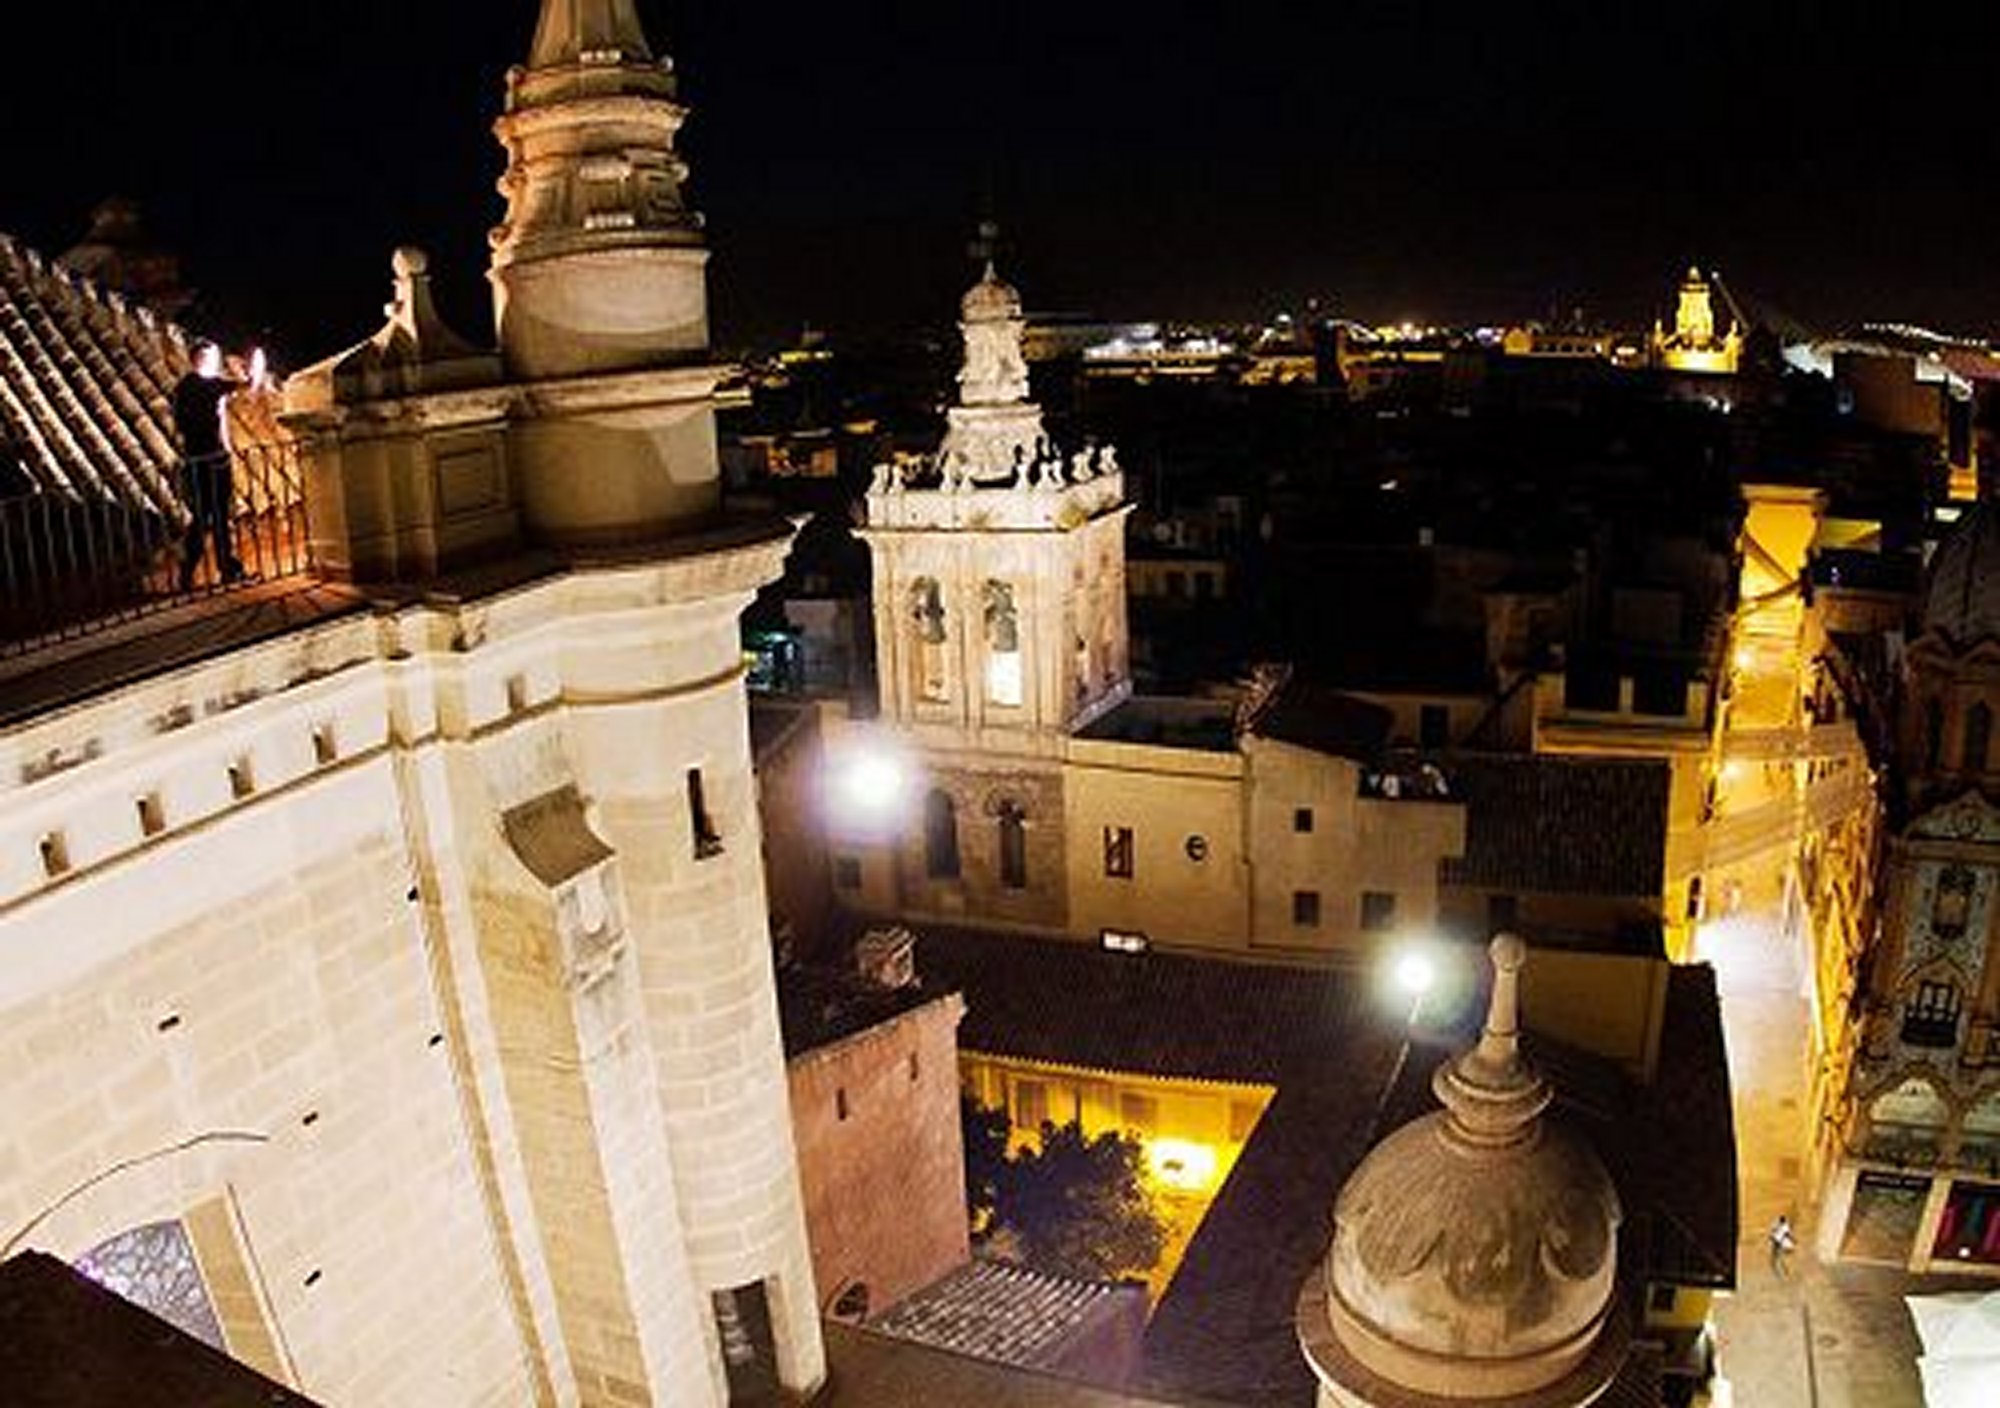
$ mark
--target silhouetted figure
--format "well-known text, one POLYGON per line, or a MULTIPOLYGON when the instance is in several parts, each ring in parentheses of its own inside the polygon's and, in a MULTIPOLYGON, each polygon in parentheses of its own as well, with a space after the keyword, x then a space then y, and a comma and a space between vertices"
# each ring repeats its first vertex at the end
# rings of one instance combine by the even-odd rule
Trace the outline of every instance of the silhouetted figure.
POLYGON ((225 583, 240 580, 246 573, 234 555, 230 522, 233 497, 233 482, 224 416, 225 398, 245 384, 224 377, 221 349, 211 341, 197 343, 192 368, 176 385, 172 394, 173 417, 183 456, 182 485, 190 517, 184 540, 178 583, 182 592, 190 589, 203 554, 205 537, 213 540, 217 572, 225 583))

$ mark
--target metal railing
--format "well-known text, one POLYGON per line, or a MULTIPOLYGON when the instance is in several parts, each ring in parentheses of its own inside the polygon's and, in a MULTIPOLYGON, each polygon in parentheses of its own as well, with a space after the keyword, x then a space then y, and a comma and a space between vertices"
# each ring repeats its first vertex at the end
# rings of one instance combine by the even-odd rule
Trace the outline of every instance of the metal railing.
POLYGON ((165 506, 130 501, 93 490, 75 494, 43 491, 0 501, 0 658, 100 631, 188 601, 308 572, 311 563, 298 448, 290 443, 248 447, 211 464, 177 467, 171 474, 176 497, 165 506), (205 501, 224 507, 199 529, 195 521, 205 501))

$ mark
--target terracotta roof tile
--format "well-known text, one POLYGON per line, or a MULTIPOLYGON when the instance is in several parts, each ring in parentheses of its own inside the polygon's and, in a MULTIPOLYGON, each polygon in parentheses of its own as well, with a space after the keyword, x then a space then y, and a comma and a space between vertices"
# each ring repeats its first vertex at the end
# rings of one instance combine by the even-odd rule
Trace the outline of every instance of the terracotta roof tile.
POLYGON ((1447 765, 1454 797, 1467 805, 1466 854, 1440 864, 1443 883, 1511 891, 1653 897, 1663 889, 1670 768, 1664 761, 1493 754, 1462 756, 1447 765))

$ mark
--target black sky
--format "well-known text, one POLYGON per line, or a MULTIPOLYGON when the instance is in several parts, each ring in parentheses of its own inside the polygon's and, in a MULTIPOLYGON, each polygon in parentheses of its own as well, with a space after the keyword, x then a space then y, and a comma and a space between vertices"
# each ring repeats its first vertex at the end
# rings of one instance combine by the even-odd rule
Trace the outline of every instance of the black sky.
MULTIPOLYGON (((1824 329, 1885 317, 2000 334, 2000 50, 1982 4, 1391 0, 1284 4, 1109 0, 877 3, 860 0, 639 0, 656 43, 674 54, 694 116, 684 139, 712 236, 714 321, 725 346, 812 324, 862 332, 944 321, 964 280, 969 229, 989 203, 1006 229, 1007 266, 1035 307, 1128 316, 1254 316, 1316 295, 1357 316, 1502 320, 1580 304, 1609 318, 1650 318, 1689 259, 1721 266, 1737 293, 1824 329)), ((52 252, 75 240, 95 199, 116 190, 140 196, 221 319, 275 337, 292 365, 368 332, 386 291, 388 249, 402 241, 429 247, 461 324, 483 320, 484 231, 497 219, 500 152, 489 133, 505 66, 525 54, 537 0, 72 1, 7 21, 8 77, 0 82, 1 226, 52 252)))

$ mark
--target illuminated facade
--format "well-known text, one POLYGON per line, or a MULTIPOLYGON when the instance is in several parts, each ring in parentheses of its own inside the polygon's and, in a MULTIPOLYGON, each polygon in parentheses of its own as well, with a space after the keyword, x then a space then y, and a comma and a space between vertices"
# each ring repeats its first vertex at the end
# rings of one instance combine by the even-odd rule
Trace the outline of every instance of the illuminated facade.
POLYGON ((430 304, 424 258, 399 252, 390 322, 368 341, 301 373, 286 386, 286 422, 303 444, 318 574, 238 611, 227 601, 96 646, 80 679, 72 652, 9 662, 0 834, 0 1148, 0 1237, 87 1265, 214 1329, 227 1351, 318 1400, 345 1404, 717 1405, 759 1394, 810 1395, 825 1372, 778 1029, 738 635, 739 614, 789 550, 786 525, 721 523, 712 414, 727 370, 708 361, 699 223, 680 203, 673 76, 640 32, 630 0, 548 0, 501 120, 509 208, 493 252, 498 351, 452 336, 430 304))
MULTIPOLYGON (((2000 1265, 2000 946, 1994 937, 2000 890, 2000 810, 1987 798, 2000 764, 1992 745, 1993 718, 2000 705, 2000 520, 1984 505, 1967 516, 1935 554, 1919 628, 1903 657, 1902 697, 1894 740, 1893 788, 1873 899, 1880 926, 1853 974, 1858 1021, 1846 1047, 1832 1053, 1846 1084, 1827 1109, 1834 1141, 1822 1226, 1823 1254, 1905 1263, 1915 1270, 1975 1269, 1990 1277, 2000 1265)), ((1821 938, 1825 950, 1844 933, 1836 926, 1821 938)))
POLYGON ((1649 344, 1653 364, 1673 371, 1731 375, 1738 370, 1742 348, 1742 333, 1733 318, 1725 330, 1718 330, 1714 300, 1714 283, 1697 267, 1691 266, 1679 286, 1673 330, 1669 331, 1656 321, 1649 344))

